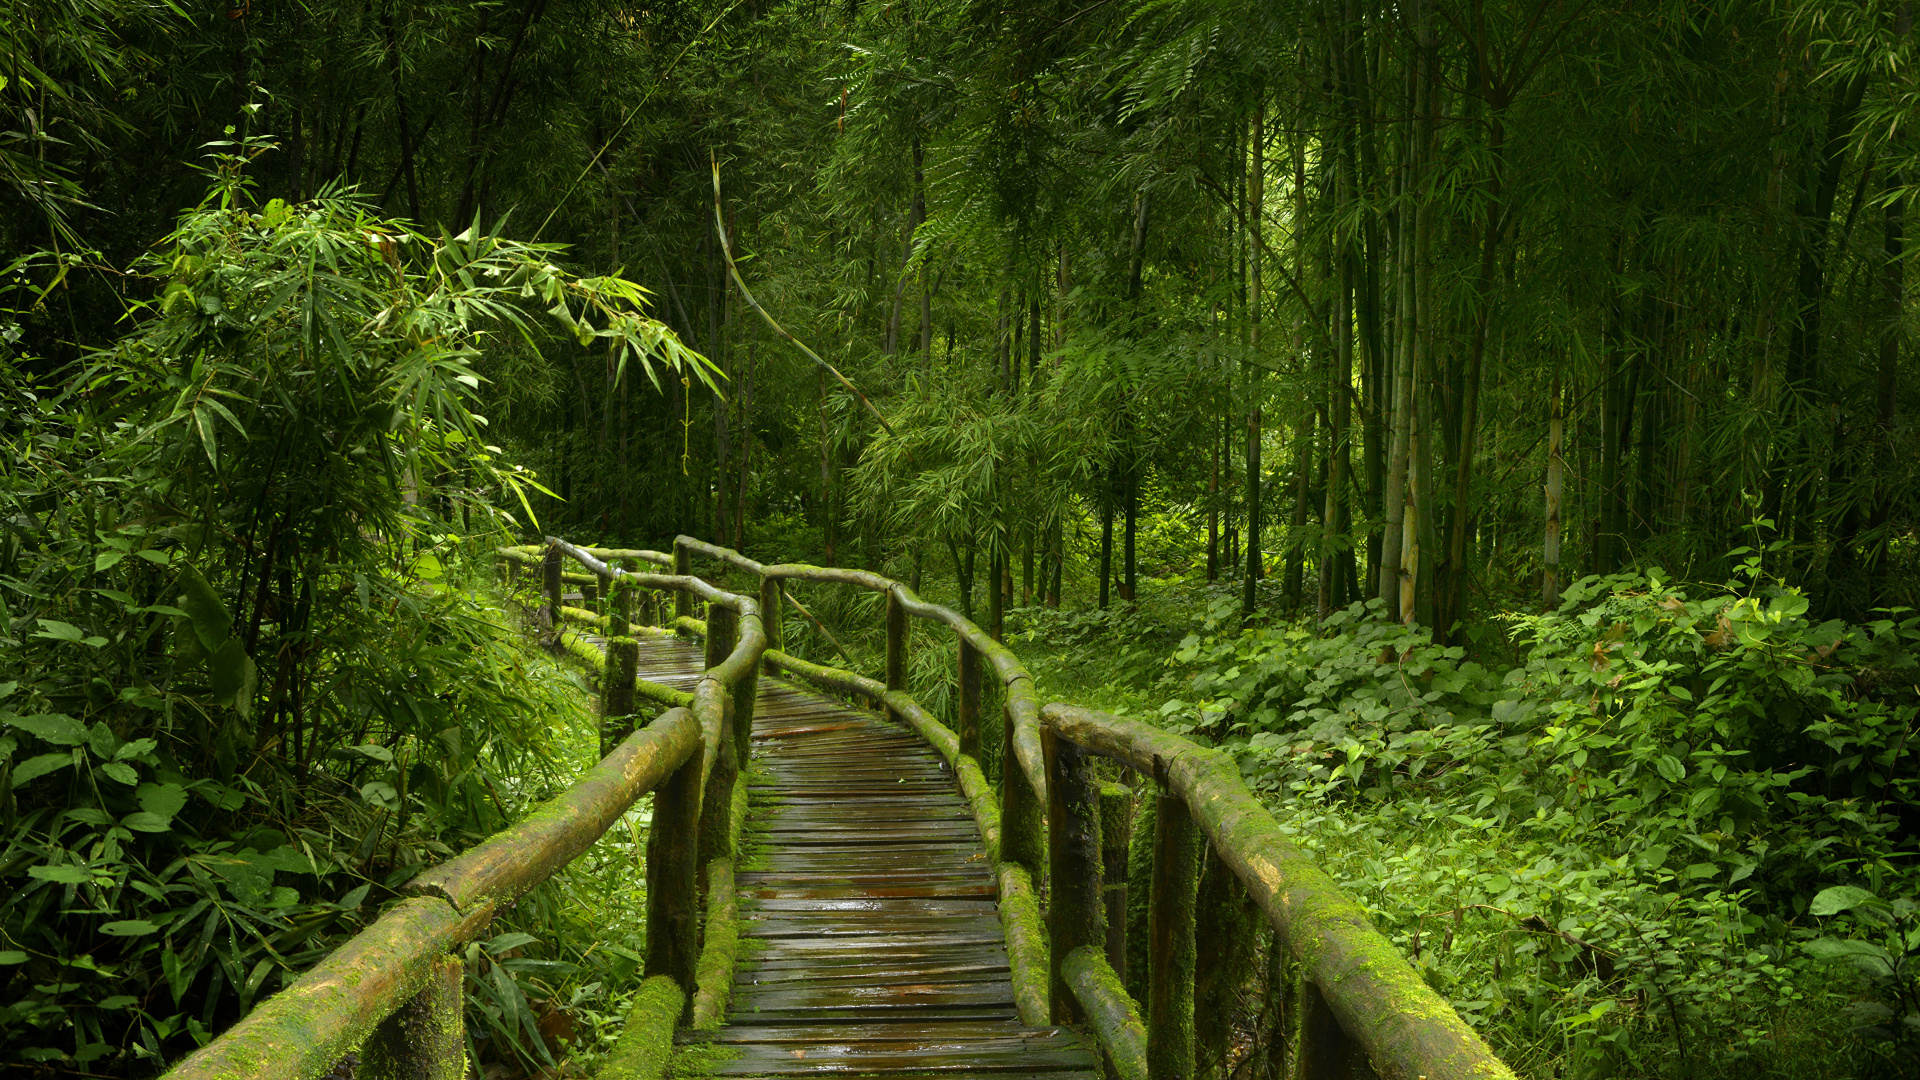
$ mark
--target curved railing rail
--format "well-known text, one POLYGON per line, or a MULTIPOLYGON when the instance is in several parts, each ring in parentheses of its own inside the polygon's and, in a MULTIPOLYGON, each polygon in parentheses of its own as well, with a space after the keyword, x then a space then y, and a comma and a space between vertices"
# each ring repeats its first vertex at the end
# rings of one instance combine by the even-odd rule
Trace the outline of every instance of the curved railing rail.
MULTIPOLYGON (((766 645, 756 598, 730 594, 691 576, 636 574, 634 583, 707 601, 709 626, 726 626, 726 635, 709 635, 704 673, 691 694, 679 693, 669 710, 639 732, 631 731, 633 696, 601 696, 604 749, 611 750, 568 791, 465 854, 419 874, 378 920, 167 1074, 167 1080, 308 1080, 331 1072, 348 1054, 360 1054, 359 1075, 458 1080, 466 1076, 461 949, 484 933, 495 914, 583 853, 644 794, 654 793, 654 813, 646 848, 647 942, 641 1004, 614 1058, 664 1063, 675 1023, 724 1010, 725 991, 709 972, 732 955, 731 919, 699 916, 699 892, 731 898, 732 853, 745 809, 745 785, 735 783, 751 723, 754 678, 766 645)), ((556 629, 561 570, 557 550, 538 560, 555 602, 545 616, 556 629)), ((615 654, 631 643, 623 625, 608 644, 615 654)), ((526 561, 525 551, 509 548, 501 554, 516 567, 526 561)), ((646 560, 655 553, 606 551, 606 556, 646 560)))

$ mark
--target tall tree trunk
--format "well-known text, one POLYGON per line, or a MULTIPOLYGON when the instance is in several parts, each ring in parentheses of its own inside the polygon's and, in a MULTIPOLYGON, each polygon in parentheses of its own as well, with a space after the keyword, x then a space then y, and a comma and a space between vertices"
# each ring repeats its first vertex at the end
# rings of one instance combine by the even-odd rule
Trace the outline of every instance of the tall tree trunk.
POLYGON ((1545 610, 1553 610, 1558 604, 1560 592, 1560 565, 1562 534, 1563 457, 1564 451, 1564 406, 1560 374, 1556 369, 1551 396, 1545 486, 1545 525, 1543 545, 1542 601, 1545 610))
POLYGON ((1246 459, 1247 555, 1242 604, 1242 617, 1251 618, 1258 608, 1257 585, 1264 571, 1261 532, 1262 510, 1261 473, 1262 428, 1260 351, 1261 347, 1262 267, 1264 248, 1261 237, 1265 181, 1264 158, 1264 126, 1265 104, 1263 95, 1252 120, 1248 208, 1248 226, 1250 230, 1248 292, 1248 346, 1255 359, 1246 377, 1248 397, 1246 459))

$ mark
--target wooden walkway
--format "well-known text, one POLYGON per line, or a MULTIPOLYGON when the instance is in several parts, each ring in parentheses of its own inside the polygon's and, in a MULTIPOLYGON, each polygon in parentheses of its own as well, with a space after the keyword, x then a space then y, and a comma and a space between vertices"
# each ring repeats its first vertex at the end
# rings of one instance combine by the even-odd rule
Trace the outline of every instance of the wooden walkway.
MULTIPOLYGON (((747 846, 737 873, 743 941, 726 1028, 681 1034, 679 1041, 730 1050, 707 1068, 719 1076, 873 1075, 1096 1080, 1099 1061, 1069 1028, 1025 1028, 1016 1017, 995 885, 975 824, 943 760, 913 733, 867 711, 762 675, 754 720, 747 846)), ((690 690, 701 668, 701 650, 695 643, 656 639, 641 642, 640 677, 690 690)))

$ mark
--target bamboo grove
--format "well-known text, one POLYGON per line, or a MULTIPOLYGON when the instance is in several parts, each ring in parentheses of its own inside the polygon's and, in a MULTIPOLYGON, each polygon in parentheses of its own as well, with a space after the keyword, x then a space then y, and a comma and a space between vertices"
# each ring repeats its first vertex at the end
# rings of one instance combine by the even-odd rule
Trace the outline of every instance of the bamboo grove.
MULTIPOLYGON (((570 244, 569 259, 647 281, 656 315, 725 373, 721 394, 669 378, 655 390, 586 349, 549 363, 506 341, 485 357, 490 430, 543 477, 542 517, 638 537, 687 530, 750 546, 749 521, 804 520, 832 560, 952 575, 965 605, 1054 602, 1068 582, 1105 604, 1135 596, 1140 576, 1193 566, 1241 581, 1244 609, 1326 612, 1376 598, 1389 616, 1452 631, 1503 605, 1548 603, 1569 580, 1635 563, 1711 579, 1749 547, 1836 617, 1912 600, 1914 469, 1903 215, 1915 169, 1904 122, 1914 102, 1908 5, 1460 0, 991 6, 933 2, 633 5, 555 0, 468 5, 385 1, 183 15, 137 6, 51 7, 9 22, 8 250, 79 250, 123 266, 201 182, 173 147, 228 137, 272 137, 252 174, 263 199, 352 187, 390 214, 570 244)), ((71 360, 110 326, 125 285, 79 270, 24 324, 34 356, 71 360)))

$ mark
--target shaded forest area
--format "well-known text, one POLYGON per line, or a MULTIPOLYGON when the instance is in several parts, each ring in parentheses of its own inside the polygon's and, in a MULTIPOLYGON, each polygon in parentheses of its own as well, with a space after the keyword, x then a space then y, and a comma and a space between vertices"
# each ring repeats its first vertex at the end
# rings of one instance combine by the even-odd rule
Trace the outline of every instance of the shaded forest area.
MULTIPOLYGON (((1920 931, 1914 927, 1920 463, 1906 209, 1920 183, 1914 15, 1908 2, 1472 0, 983 4, 380 0, 193 8, 134 0, 0 1, 0 365, 6 534, 0 557, 0 1063, 53 1075, 152 1076, 358 927, 416 871, 494 830, 592 756, 585 685, 521 644, 484 554, 510 535, 653 545, 684 531, 755 555, 882 569, 1030 650, 1051 693, 1093 695, 1234 751, 1258 791, 1521 1073, 1547 1076, 1903 1073, 1920 1043, 1920 931)), ((634 977, 633 889, 610 850, 528 902, 468 964, 473 1059, 520 1077, 604 1050, 634 977)), ((863 657, 862 613, 821 605, 822 618, 863 657)), ((953 665, 928 661, 914 679, 944 686, 953 665)))

